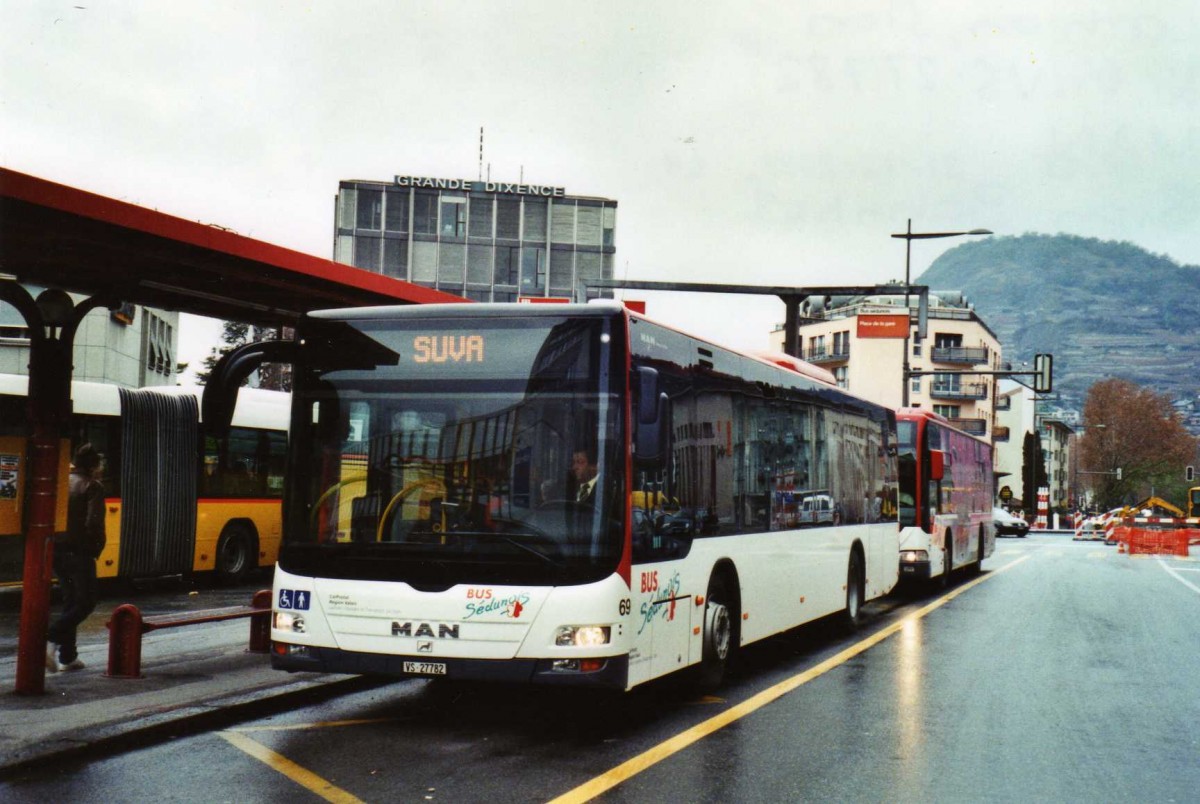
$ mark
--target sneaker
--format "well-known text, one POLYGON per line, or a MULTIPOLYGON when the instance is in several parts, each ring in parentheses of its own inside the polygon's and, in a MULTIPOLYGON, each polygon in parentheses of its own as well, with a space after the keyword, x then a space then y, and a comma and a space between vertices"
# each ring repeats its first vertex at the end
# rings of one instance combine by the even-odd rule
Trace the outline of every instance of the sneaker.
POLYGON ((54 674, 60 670, 59 663, 57 659, 58 645, 54 643, 48 643, 46 654, 46 670, 54 674))
POLYGON ((72 671, 84 669, 85 665, 78 657, 70 662, 63 665, 61 669, 64 671, 72 671))

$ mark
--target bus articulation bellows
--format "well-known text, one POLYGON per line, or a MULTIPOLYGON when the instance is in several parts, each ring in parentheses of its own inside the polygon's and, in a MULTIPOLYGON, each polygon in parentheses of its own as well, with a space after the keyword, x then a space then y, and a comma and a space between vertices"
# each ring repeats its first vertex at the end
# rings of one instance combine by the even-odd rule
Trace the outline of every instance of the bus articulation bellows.
MULTIPOLYGON (((220 438, 204 435, 199 426, 199 389, 174 386, 129 389, 102 383, 74 381, 71 392, 73 411, 61 447, 56 530, 66 530, 67 465, 75 447, 89 441, 104 456, 102 480, 106 491, 106 546, 97 561, 97 577, 135 579, 212 572, 226 580, 236 580, 255 568, 274 565, 281 534, 280 512, 290 399, 287 393, 244 388, 229 430, 220 438)), ((28 377, 0 373, 0 582, 22 578, 25 489, 27 483, 25 417, 28 377)))
POLYGON ((731 654, 740 646, 831 614, 855 626, 865 602, 889 592, 899 578, 895 414, 818 379, 681 334, 609 302, 584 305, 440 305, 324 311, 302 320, 294 356, 293 416, 284 511, 284 539, 275 576, 271 663, 281 670, 428 676, 627 688, 690 667, 705 687, 719 683, 731 654))

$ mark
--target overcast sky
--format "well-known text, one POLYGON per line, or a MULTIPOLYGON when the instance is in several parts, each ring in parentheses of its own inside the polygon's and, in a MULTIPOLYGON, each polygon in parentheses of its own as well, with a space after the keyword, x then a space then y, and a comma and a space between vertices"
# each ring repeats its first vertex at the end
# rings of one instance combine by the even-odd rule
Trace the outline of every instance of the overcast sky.
MULTIPOLYGON (((904 278, 904 242, 888 237, 912 219, 915 232, 987 227, 1002 235, 1059 232, 1132 242, 1182 263, 1200 264, 1200 7, 1196 0, 1089 0, 697 2, 526 0, 366 2, 0 2, 0 165, 326 258, 332 255, 333 199, 341 179, 390 180, 395 174, 546 183, 576 194, 617 198, 617 278, 799 285, 873 283, 904 278)), ((761 348, 784 309, 775 298, 626 293, 649 301, 650 315, 733 346, 761 348)), ((214 341, 215 327, 187 325, 180 358, 200 360, 214 341)), ((913 244, 914 278, 955 240, 913 244)))

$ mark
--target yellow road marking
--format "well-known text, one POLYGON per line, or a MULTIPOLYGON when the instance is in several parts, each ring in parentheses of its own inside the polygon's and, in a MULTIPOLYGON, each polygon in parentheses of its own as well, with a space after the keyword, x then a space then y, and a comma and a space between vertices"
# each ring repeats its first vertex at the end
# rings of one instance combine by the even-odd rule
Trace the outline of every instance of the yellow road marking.
POLYGON ((873 647, 905 627, 908 623, 922 618, 951 600, 983 582, 1027 560, 1030 556, 1026 554, 1003 566, 962 585, 923 607, 804 672, 787 679, 700 723, 552 800, 550 804, 572 804, 589 801, 676 753, 753 712, 873 647))
POLYGON ((236 747, 324 799, 339 804, 361 804, 361 800, 250 738, 235 732, 223 731, 218 734, 236 747))

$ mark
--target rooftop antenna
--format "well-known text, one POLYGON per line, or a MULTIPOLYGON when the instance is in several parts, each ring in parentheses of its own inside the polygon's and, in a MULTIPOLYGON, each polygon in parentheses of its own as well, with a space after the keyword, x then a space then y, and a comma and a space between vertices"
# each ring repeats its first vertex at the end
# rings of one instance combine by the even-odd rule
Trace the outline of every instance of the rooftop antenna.
POLYGON ((484 136, 484 130, 482 126, 480 127, 479 142, 479 180, 482 180, 483 176, 483 158, 484 136))

